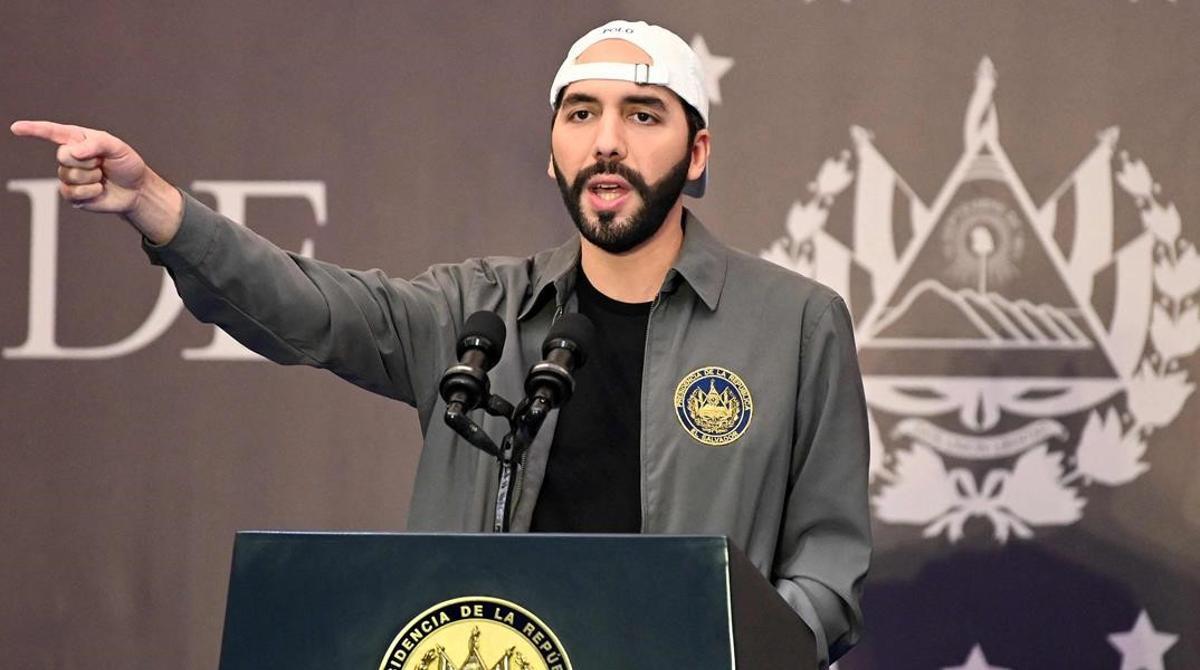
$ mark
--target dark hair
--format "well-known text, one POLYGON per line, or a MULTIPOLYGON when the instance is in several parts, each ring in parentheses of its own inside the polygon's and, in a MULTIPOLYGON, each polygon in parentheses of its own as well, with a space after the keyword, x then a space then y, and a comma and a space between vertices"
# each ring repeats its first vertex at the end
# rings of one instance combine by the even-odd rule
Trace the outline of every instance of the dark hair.
POLYGON ((675 94, 684 108, 688 131, 688 146, 690 147, 694 142, 696 136, 700 130, 706 128, 706 124, 700 113, 691 105, 675 94))
MULTIPOLYGON (((671 94, 681 105, 684 111, 687 126, 688 138, 687 144, 689 148, 693 145, 698 132, 702 129, 706 128, 706 124, 700 113, 690 104, 684 100, 676 93, 672 90, 668 89, 671 94)), ((559 91, 555 101, 551 118, 551 130, 554 127, 566 87, 562 87, 559 91)))

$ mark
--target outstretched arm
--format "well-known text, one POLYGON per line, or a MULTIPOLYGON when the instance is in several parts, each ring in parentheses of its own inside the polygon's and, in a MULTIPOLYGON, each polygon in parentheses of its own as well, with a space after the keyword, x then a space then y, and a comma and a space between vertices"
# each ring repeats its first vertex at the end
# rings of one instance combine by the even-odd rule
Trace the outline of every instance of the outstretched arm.
POLYGON ((186 306, 200 320, 218 325, 248 347, 276 362, 323 367, 369 390, 416 405, 430 405, 433 397, 433 384, 461 321, 463 286, 475 279, 477 265, 440 266, 411 281, 393 280, 378 271, 358 272, 289 253, 187 197, 149 168, 135 149, 105 131, 44 121, 18 121, 10 128, 15 135, 39 138, 56 144, 61 195, 82 210, 119 214, 141 233, 152 261, 167 267, 186 306))

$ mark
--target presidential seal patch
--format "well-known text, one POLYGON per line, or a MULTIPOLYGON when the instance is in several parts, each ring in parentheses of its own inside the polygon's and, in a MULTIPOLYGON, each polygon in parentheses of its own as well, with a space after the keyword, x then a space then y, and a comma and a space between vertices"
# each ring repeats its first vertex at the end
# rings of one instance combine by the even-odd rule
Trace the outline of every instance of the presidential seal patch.
POLYGON ((713 366, 697 369, 685 376, 678 384, 674 396, 674 404, 679 421, 692 438, 703 444, 711 446, 725 446, 735 441, 745 433, 753 417, 753 402, 749 389, 739 376, 727 369, 713 366))
POLYGON ((451 599, 434 605, 409 621, 392 642, 378 670, 571 670, 571 664, 563 647, 552 631, 534 615, 514 603, 497 598, 474 596, 451 599))

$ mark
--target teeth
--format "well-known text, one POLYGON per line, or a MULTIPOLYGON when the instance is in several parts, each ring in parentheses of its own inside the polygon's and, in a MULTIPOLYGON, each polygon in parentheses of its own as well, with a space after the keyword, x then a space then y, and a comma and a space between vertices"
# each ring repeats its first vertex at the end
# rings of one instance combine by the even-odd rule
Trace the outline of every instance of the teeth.
POLYGON ((592 186, 591 190, 597 197, 603 201, 613 201, 623 196, 626 189, 619 184, 611 183, 599 183, 592 186))

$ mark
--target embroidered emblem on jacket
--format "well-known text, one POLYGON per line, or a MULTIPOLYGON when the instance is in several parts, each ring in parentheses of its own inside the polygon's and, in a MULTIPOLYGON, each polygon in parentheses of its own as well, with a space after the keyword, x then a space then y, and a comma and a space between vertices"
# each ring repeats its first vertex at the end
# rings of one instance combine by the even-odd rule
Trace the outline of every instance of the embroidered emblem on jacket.
POLYGON ((697 369, 685 376, 678 384, 674 396, 674 404, 680 423, 692 438, 703 444, 711 446, 725 446, 735 441, 745 433, 753 417, 753 402, 749 389, 739 376, 727 369, 713 366, 697 369))

